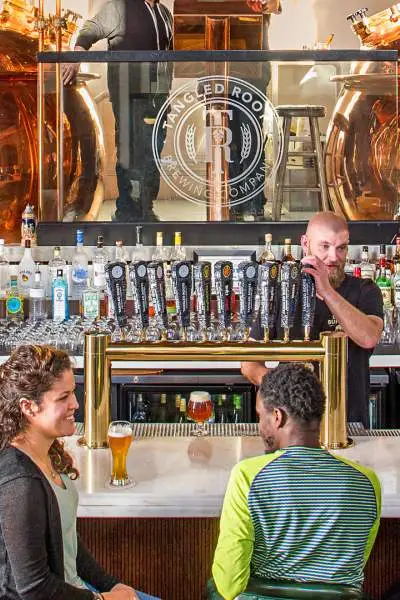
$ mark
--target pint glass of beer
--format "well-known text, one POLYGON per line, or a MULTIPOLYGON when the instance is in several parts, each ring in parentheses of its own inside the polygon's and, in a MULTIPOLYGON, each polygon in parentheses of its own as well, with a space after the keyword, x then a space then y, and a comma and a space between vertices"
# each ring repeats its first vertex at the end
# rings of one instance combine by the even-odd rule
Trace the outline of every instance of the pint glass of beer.
POLYGON ((108 441, 112 456, 112 469, 110 482, 110 486, 115 487, 130 486, 134 483, 129 479, 127 471, 126 462, 128 451, 132 441, 133 430, 131 422, 123 421, 115 421, 110 423, 108 431, 108 441))

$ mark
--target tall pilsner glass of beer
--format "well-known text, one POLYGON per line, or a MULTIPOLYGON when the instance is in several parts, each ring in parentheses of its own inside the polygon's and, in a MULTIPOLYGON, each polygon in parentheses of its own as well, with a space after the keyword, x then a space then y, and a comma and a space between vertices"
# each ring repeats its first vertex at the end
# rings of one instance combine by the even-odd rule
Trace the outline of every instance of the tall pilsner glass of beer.
POLYGON ((131 422, 125 421, 115 421, 110 423, 108 431, 108 441, 112 456, 112 470, 110 482, 110 486, 115 487, 128 486, 132 486, 133 482, 128 476, 126 463, 128 451, 132 441, 133 430, 131 422))

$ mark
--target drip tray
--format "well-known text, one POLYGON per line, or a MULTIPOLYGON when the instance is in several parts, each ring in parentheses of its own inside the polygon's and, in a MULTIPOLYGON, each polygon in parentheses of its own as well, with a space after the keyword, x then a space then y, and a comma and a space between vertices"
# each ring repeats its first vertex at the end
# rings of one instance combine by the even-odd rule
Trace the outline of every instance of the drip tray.
MULTIPOLYGON (((178 424, 170 423, 133 423, 133 434, 134 438, 156 437, 191 437, 194 425, 191 423, 178 424)), ((255 436, 259 436, 258 424, 254 423, 228 424, 218 424, 209 424, 205 427, 210 437, 232 437, 255 436)), ((363 436, 376 437, 400 437, 400 429, 365 430, 361 423, 350 423, 348 426, 348 435, 351 437, 363 436)), ((76 423, 76 435, 83 435, 84 432, 83 423, 76 423)))

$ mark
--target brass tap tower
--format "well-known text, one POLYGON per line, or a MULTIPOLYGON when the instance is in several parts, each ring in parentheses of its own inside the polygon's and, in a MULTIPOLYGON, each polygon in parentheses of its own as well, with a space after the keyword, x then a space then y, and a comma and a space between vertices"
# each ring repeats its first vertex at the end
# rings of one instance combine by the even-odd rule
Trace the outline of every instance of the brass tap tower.
POLYGON ((199 344, 182 342, 173 345, 167 342, 138 344, 110 343, 110 336, 102 333, 86 333, 85 338, 85 426, 84 436, 81 442, 91 448, 103 448, 107 446, 107 433, 110 417, 111 360, 124 361, 172 361, 180 360, 191 361, 274 361, 319 362, 321 378, 326 397, 326 405, 325 414, 321 428, 321 446, 331 449, 347 448, 352 443, 347 436, 346 415, 347 336, 343 332, 322 333, 319 341, 305 342, 277 342, 263 343, 255 342, 223 343, 219 344, 207 342, 199 344))

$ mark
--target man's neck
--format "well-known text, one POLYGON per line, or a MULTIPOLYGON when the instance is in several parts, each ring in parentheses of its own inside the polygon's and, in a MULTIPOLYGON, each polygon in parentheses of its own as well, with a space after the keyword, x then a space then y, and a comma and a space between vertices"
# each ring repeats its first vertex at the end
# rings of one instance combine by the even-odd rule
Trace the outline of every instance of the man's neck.
POLYGON ((315 448, 320 448, 321 446, 319 437, 319 433, 309 432, 293 432, 285 438, 287 439, 282 441, 281 447, 299 446, 315 448))

